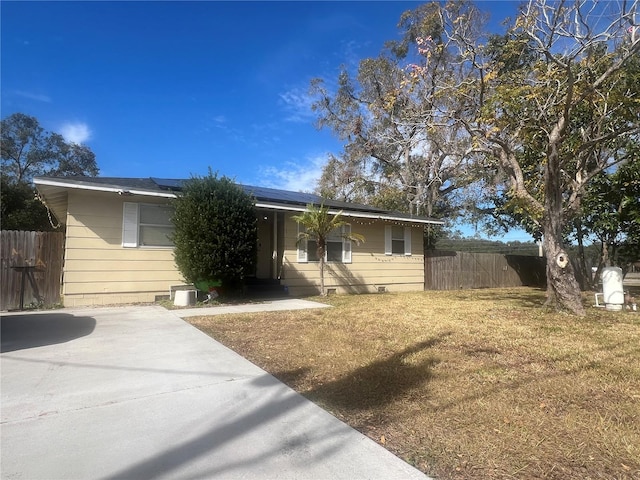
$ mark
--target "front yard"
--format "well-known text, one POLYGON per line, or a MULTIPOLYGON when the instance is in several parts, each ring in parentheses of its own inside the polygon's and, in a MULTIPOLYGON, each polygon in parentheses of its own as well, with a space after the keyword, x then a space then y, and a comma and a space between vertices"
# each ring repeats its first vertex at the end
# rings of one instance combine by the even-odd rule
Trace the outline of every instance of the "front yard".
POLYGON ((335 308, 325 309, 190 318, 191 323, 269 372, 327 410, 426 473, 439 479, 640 479, 640 312, 609 312, 591 307, 585 319, 543 310, 544 291, 522 288, 330 297, 316 300, 332 304, 335 308))

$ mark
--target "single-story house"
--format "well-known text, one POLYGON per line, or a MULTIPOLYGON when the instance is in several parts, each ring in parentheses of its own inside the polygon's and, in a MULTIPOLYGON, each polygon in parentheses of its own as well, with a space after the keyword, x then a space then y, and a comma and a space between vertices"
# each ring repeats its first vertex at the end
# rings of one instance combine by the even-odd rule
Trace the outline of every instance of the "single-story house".
MULTIPOLYGON (((170 219, 170 202, 180 191, 184 180, 148 178, 66 177, 35 177, 34 182, 41 198, 60 223, 66 225, 66 237, 62 292, 64 305, 71 306, 150 302, 167 295, 172 286, 185 283, 174 262, 172 245, 168 235, 172 230, 170 219)), ((364 235, 366 242, 357 246, 339 235, 329 239, 325 277, 326 288, 337 293, 364 293, 368 292, 422 290, 424 286, 424 263, 423 234, 425 226, 443 223, 430 218, 417 217, 367 206, 324 199, 316 195, 261 187, 241 186, 254 197, 258 220, 258 257, 255 278, 279 282, 294 296, 319 293, 320 278, 315 249, 297 241, 299 226, 291 217, 304 211, 308 204, 326 205, 332 213, 342 211, 350 231, 364 235)))

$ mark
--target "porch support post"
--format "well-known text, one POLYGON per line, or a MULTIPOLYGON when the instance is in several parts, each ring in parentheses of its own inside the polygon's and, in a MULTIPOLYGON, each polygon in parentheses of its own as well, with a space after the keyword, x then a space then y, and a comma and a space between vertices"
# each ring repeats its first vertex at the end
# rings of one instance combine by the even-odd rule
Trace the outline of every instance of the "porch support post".
POLYGON ((278 252, 277 248, 278 242, 278 238, 277 234, 278 228, 278 212, 274 210, 273 213, 273 226, 272 257, 272 262, 271 275, 272 279, 278 279, 278 252))

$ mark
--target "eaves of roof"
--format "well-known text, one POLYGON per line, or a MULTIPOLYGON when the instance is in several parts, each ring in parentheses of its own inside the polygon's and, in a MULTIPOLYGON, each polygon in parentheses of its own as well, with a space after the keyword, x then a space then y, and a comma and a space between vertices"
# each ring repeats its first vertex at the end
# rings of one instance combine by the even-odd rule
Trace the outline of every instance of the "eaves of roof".
MULTIPOLYGON (((330 213, 342 212, 344 216, 349 217, 386 220, 400 222, 410 222, 416 224, 442 224, 442 221, 431 218, 414 216, 398 212, 388 211, 375 207, 326 199, 313 194, 296 192, 244 185, 239 185, 256 199, 256 207, 265 209, 302 212, 306 209, 308 204, 323 205, 329 208, 330 213)), ((183 180, 147 178, 84 177, 35 177, 34 183, 46 202, 49 195, 55 194, 59 196, 60 192, 75 189, 90 191, 112 192, 121 195, 135 195, 166 198, 175 198, 180 191, 183 180)), ((53 210, 59 220, 61 212, 53 210)))

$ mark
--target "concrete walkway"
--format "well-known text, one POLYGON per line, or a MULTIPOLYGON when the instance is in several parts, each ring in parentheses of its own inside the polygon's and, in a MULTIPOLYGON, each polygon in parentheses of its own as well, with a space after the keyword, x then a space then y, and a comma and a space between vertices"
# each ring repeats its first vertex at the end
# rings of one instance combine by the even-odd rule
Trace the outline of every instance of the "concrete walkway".
POLYGON ((324 308, 331 307, 330 305, 299 299, 280 299, 251 304, 226 305, 222 305, 199 308, 183 309, 171 310, 174 313, 182 318, 194 316, 209 315, 217 315, 231 313, 260 312, 271 311, 296 310, 314 308, 324 308))
POLYGON ((246 360, 180 319, 173 311, 152 307, 99 308, 2 315, 1 470, 2 479, 197 479, 202 478, 247 479, 426 479, 423 474, 332 416, 246 360))

